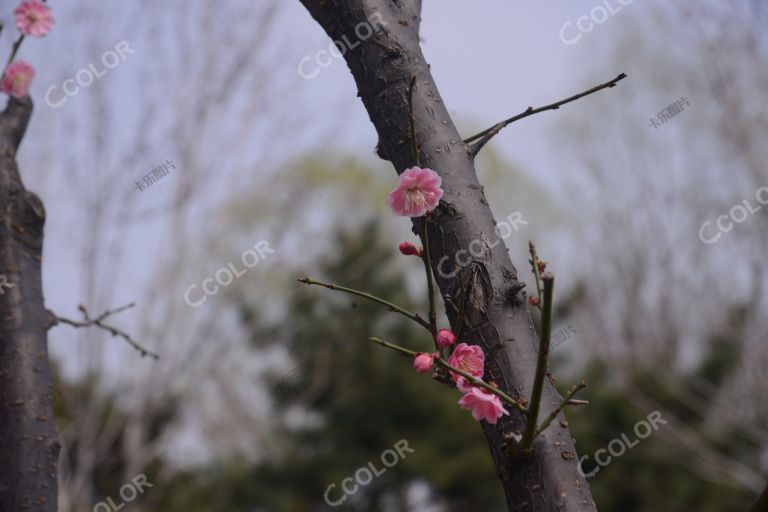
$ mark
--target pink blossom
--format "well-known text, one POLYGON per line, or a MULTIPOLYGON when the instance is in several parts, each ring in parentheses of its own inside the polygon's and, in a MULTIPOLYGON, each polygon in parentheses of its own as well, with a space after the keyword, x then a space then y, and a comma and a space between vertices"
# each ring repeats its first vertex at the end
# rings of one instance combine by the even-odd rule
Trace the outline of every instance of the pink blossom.
POLYGON ((433 170, 426 168, 413 167, 404 171, 399 177, 398 186, 389 193, 387 202, 394 214, 399 216, 420 217, 435 209, 443 195, 441 187, 441 177, 433 170))
POLYGON ((412 244, 408 242, 404 242, 399 245, 399 251, 404 255, 410 255, 421 256, 421 251, 417 247, 412 244))
POLYGON ((22 60, 17 60, 9 65, 0 85, 0 92, 6 93, 18 98, 22 97, 27 95, 32 80, 35 74, 34 68, 29 64, 22 60))
MULTIPOLYGON (((481 348, 475 345, 471 346, 465 343, 460 343, 455 348, 449 359, 449 364, 454 367, 462 370, 477 378, 482 378, 484 371, 484 354, 481 348)), ((456 382, 461 376, 451 371, 452 379, 456 382)))
POLYGON ((465 394, 458 402, 461 407, 471 411, 474 418, 479 421, 485 419, 488 423, 495 424, 502 415, 508 415, 509 413, 503 406, 498 396, 477 387, 470 386, 465 394))
POLYGON ((427 373, 433 368, 434 364, 434 358, 435 356, 431 354, 420 353, 415 356, 413 365, 415 370, 419 373, 427 373))
POLYGON ((436 337, 436 343, 439 348, 447 348, 453 345, 456 341, 456 337, 452 331, 448 329, 440 329, 436 337))
POLYGON ((456 380, 456 386, 459 391, 464 394, 468 393, 471 388, 475 386, 468 382, 466 378, 459 376, 456 380))
POLYGON ((14 11, 16 25, 24 36, 43 37, 49 32, 55 22, 50 8, 40 0, 24 0, 14 11))

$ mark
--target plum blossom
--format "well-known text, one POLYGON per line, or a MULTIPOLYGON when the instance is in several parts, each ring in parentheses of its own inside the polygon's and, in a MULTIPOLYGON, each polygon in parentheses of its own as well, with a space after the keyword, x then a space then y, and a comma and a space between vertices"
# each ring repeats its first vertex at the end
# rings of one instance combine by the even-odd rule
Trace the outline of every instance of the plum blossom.
MULTIPOLYGON (((482 378, 484 371, 484 354, 481 348, 475 345, 471 346, 465 343, 460 343, 455 348, 449 359, 449 364, 454 367, 464 371, 477 378, 482 378)), ((461 376, 451 371, 452 379, 456 382, 461 376)))
POLYGON ((24 0, 14 11, 16 25, 23 35, 35 37, 44 37, 50 30, 54 23, 53 16, 50 7, 39 0, 24 0))
POLYGON ((473 417, 477 420, 486 420, 488 423, 495 424, 502 415, 508 415, 509 413, 503 406, 498 396, 476 387, 463 383, 462 386, 467 390, 463 396, 458 402, 461 407, 472 412, 473 417))
POLYGON ((6 93, 18 98, 27 96, 31 82, 35 75, 35 69, 29 64, 22 60, 17 60, 8 66, 0 84, 0 92, 6 93))
POLYGON ((394 214, 399 216, 420 217, 436 208, 444 193, 441 187, 441 177, 433 170, 427 168, 413 167, 404 171, 399 177, 398 186, 389 193, 387 201, 394 214))

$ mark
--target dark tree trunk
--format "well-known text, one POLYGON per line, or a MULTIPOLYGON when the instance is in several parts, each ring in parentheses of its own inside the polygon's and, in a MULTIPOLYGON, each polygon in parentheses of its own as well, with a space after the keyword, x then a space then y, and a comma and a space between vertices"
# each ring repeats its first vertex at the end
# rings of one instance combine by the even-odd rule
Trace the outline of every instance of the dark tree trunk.
MULTIPOLYGON (((451 269, 458 251, 473 249, 472 263, 458 277, 446 278, 434 272, 442 295, 456 302, 463 277, 474 274, 466 310, 468 324, 462 330, 462 341, 479 344, 486 352, 487 372, 500 388, 514 396, 528 398, 533 384, 538 343, 527 308, 518 288, 517 272, 494 230, 496 224, 475 171, 474 159, 455 127, 441 98, 419 45, 421 0, 300 0, 332 39, 345 46, 345 58, 355 80, 361 98, 379 137, 378 155, 392 162, 398 173, 415 164, 411 152, 407 103, 407 89, 411 76, 417 77, 413 100, 421 164, 434 169, 442 176, 445 195, 427 227, 433 268, 451 269), (373 37, 366 38, 370 18, 385 28, 373 37)), ((516 511, 596 511, 587 482, 579 473, 573 439, 561 414, 535 442, 533 454, 529 458, 517 459, 510 456, 505 448, 510 437, 524 431, 524 417, 512 409, 511 414, 496 425, 482 424, 505 493, 508 509, 516 511)), ((547 379, 539 419, 546 417, 560 402, 560 396, 547 379)), ((456 309, 446 307, 453 328, 458 329, 456 309)))
POLYGON ((750 506, 749 512, 764 512, 768 511, 768 484, 762 492, 755 502, 750 506))
POLYGON ((57 512, 57 470, 59 446, 52 410, 52 384, 47 351, 47 337, 48 319, 42 295, 41 264, 45 212, 41 201, 37 196, 25 190, 16 163, 16 151, 25 132, 32 110, 32 101, 28 97, 21 100, 11 98, 6 109, 0 116, 0 512, 35 511, 57 512))

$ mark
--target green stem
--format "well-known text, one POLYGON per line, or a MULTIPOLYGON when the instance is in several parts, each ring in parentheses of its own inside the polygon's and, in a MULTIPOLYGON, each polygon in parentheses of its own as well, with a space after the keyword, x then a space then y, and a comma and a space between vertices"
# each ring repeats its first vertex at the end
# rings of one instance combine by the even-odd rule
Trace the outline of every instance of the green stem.
POLYGON ((432 272, 427 228, 428 220, 428 215, 423 217, 420 237, 423 245, 422 258, 426 272, 429 306, 429 326, 433 337, 437 337, 437 327, 435 301, 435 294, 433 277, 432 272))
MULTIPOLYGON (((435 357, 434 361, 436 364, 462 376, 472 384, 482 388, 498 396, 506 402, 512 405, 525 415, 526 409, 521 403, 499 389, 472 375, 462 370, 451 365, 441 357, 435 357)), ((385 347, 399 352, 403 354, 415 357, 419 353, 380 339, 372 337, 368 340, 385 347)))
POLYGON ((420 315, 412 313, 386 300, 371 294, 350 288, 329 283, 325 283, 312 280, 306 276, 302 278, 297 278, 297 281, 309 285, 318 285, 333 290, 337 290, 364 298, 371 301, 385 306, 392 311, 399 313, 412 320, 431 332, 430 324, 425 321, 420 315))
POLYGON ((565 397, 561 402, 559 406, 546 418, 536 430, 534 437, 538 436, 541 432, 543 432, 562 410, 567 404, 568 406, 571 399, 577 392, 586 387, 586 384, 583 382, 578 385, 573 387, 569 393, 565 397))
POLYGON ((414 165, 420 167, 419 151, 416 137, 415 120, 415 116, 413 106, 413 93, 416 77, 412 76, 410 80, 407 98, 409 119, 410 133, 414 165))
MULTIPOLYGON (((24 34, 20 34, 19 38, 14 42, 11 53, 4 69, 0 77, 0 81, 4 80, 6 72, 8 67, 13 61, 18 51, 21 44, 25 37, 24 34)), ((48 0, 43 0, 44 4, 48 0)), ((3 30, 0 26, 0 32, 3 30)))
POLYGON ((18 51, 21 44, 25 37, 22 33, 18 39, 14 42, 11 53, 9 57, 3 70, 2 75, 0 75, 0 81, 2 81, 5 77, 6 72, 8 67, 13 61, 18 51))
POLYGON ((544 288, 543 309, 542 307, 540 342, 535 378, 528 410, 525 429, 521 443, 523 450, 530 450, 535 436, 544 382, 546 376, 551 334, 554 278, 553 274, 547 273, 542 278, 544 288))
POLYGON ((381 339, 374 337, 369 337, 368 340, 383 346, 390 349, 397 351, 405 355, 414 357, 420 353, 420 352, 410 350, 403 347, 381 339))
POLYGON ((539 260, 535 246, 533 242, 529 241, 529 250, 531 257, 532 272, 533 272, 535 278, 535 282, 537 289, 537 295, 539 302, 537 306, 541 311, 542 301, 542 295, 541 278, 538 264, 539 260))

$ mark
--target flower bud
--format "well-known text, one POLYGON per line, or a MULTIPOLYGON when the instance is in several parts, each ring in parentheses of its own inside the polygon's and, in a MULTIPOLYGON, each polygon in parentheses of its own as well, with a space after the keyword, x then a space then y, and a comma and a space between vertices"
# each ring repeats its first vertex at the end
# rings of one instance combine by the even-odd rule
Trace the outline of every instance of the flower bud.
POLYGON ((408 255, 421 256, 421 251, 417 247, 412 244, 408 242, 404 242, 399 245, 399 251, 404 255, 408 255))
POLYGON ((447 348, 453 345, 456 341, 456 337, 452 331, 448 329, 440 329, 436 337, 436 343, 438 347, 442 349, 447 348))
POLYGON ((427 373, 433 368, 434 364, 434 355, 422 353, 420 353, 415 356, 413 365, 415 370, 419 373, 427 373))

